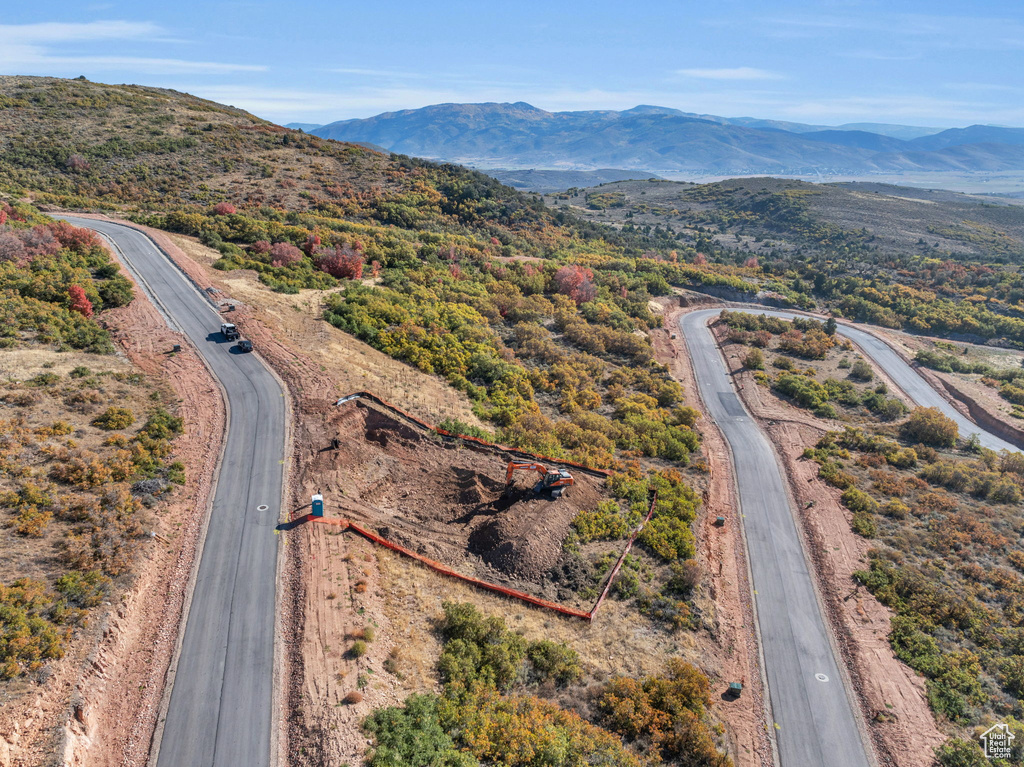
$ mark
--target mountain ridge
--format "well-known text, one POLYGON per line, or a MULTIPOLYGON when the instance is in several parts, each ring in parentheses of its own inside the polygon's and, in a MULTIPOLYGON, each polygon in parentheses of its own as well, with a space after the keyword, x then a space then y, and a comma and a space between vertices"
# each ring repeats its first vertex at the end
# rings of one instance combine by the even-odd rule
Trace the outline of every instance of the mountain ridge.
POLYGON ((373 117, 333 122, 311 131, 319 137, 378 145, 394 152, 486 168, 521 168, 591 170, 613 167, 633 171, 749 174, 754 173, 884 172, 912 170, 1015 170, 1024 168, 1024 129, 978 125, 944 130, 883 124, 865 124, 886 132, 878 133, 857 126, 823 126, 746 118, 725 118, 652 105, 639 105, 630 109, 550 112, 521 101, 513 103, 442 104, 384 113, 373 117), (947 151, 970 145, 970 150, 947 151))

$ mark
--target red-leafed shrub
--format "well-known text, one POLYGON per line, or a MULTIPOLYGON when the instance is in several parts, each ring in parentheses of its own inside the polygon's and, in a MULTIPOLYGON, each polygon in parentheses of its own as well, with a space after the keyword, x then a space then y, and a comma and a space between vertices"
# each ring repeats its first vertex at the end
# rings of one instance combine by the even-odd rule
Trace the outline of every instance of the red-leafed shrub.
POLYGON ((382 265, 379 261, 375 260, 370 263, 371 269, 371 277, 375 278, 379 277, 381 270, 382 265))
POLYGON ((61 246, 79 253, 86 253, 95 247, 99 247, 101 242, 97 234, 93 230, 74 226, 64 221, 59 221, 50 225, 49 228, 61 246))
POLYGON ((66 166, 70 170, 78 172, 84 172, 88 170, 90 166, 87 160, 81 155, 76 153, 69 156, 66 162, 66 166))
POLYGON ((253 243, 251 247, 252 252, 259 255, 265 255, 271 251, 271 243, 265 240, 261 240, 253 243))
POLYGON ((2 233, 0 236, 0 262, 6 262, 25 263, 29 258, 22 240, 13 233, 2 233))
POLYGON ((363 253, 350 245, 346 244, 331 250, 321 248, 315 259, 315 264, 320 270, 337 278, 346 279, 361 279, 363 271, 363 253))
POLYGON ((8 216, 7 212, 4 210, 0 210, 0 227, 6 224, 8 216))
POLYGON ((313 256, 322 243, 321 239, 318 235, 311 233, 308 236, 302 247, 303 251, 308 255, 313 256))
POLYGON ((749 268, 756 268, 760 265, 756 256, 752 256, 747 258, 744 262, 744 267, 749 268))
POLYGON ((61 244, 48 226, 40 225, 28 230, 19 230, 18 235, 24 244, 28 255, 30 259, 39 256, 53 255, 60 250, 61 244))
POLYGON ((697 253, 692 261, 695 266, 702 266, 707 265, 708 261, 707 256, 701 253, 697 253))
POLYGON ((77 285, 73 285, 68 288, 68 294, 70 301, 70 309, 88 318, 93 315, 93 308, 92 304, 87 297, 83 288, 77 285))
POLYGON ((227 215, 237 213, 237 208, 229 202, 220 202, 214 206, 213 211, 215 215, 227 215))
POLYGON ((559 269, 554 276, 558 292, 567 295, 579 304, 592 300, 596 297, 596 287, 593 282, 593 273, 590 269, 576 265, 568 265, 559 269))
POLYGON ((278 267, 291 265, 301 260, 303 256, 302 251, 291 243, 279 242, 270 247, 271 262, 273 266, 278 267))

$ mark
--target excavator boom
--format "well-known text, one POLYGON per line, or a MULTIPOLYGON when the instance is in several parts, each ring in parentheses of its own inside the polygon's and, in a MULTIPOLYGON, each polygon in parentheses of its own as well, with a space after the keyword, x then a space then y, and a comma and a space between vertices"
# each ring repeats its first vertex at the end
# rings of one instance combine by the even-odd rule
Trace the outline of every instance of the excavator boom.
POLYGON ((522 462, 510 461, 507 466, 506 477, 506 493, 510 492, 513 482, 514 473, 516 470, 535 471, 541 475, 541 480, 534 486, 534 492, 550 491, 551 495, 556 498, 560 496, 566 487, 573 486, 575 479, 566 469, 549 469, 542 464, 535 462, 522 462))

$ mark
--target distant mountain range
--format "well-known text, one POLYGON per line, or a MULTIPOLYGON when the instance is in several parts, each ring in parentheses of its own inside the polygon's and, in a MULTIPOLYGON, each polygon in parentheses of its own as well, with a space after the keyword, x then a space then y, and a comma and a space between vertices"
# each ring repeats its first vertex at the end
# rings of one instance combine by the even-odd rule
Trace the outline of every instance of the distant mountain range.
POLYGON ((339 121, 306 131, 321 137, 380 146, 393 152, 485 168, 587 170, 612 168, 651 172, 687 172, 711 174, 794 174, 923 171, 1000 171, 1024 169, 1024 129, 976 125, 966 128, 948 129, 869 123, 833 127, 749 118, 725 118, 645 105, 622 111, 547 112, 522 102, 515 103, 443 104, 382 114, 371 118, 339 121))

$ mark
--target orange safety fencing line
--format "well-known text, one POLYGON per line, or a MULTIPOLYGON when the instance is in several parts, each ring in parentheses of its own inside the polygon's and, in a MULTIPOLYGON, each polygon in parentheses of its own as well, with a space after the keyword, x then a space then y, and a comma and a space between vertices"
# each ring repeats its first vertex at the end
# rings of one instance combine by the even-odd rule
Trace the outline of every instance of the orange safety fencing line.
POLYGON ((594 617, 608 594, 611 586, 632 546, 636 539, 653 516, 657 499, 657 491, 653 490, 653 495, 648 513, 640 526, 638 526, 629 539, 623 552, 613 568, 609 576, 602 592, 590 613, 590 620, 593 621, 594 617))
POLYGON ((609 575, 601 594, 591 610, 586 612, 563 606, 523 592, 505 587, 463 574, 449 567, 392 542, 355 524, 348 520, 318 517, 306 515, 304 520, 334 525, 350 530, 371 541, 422 563, 431 569, 442 574, 494 592, 572 617, 585 619, 589 622, 593 622, 597 612, 609 593, 610 589, 637 537, 653 516, 657 499, 657 491, 654 491, 649 510, 641 525, 631 535, 624 550, 609 575))
POLYGON ((462 574, 442 564, 389 541, 349 521, 325 519, 317 517, 312 520, 330 524, 336 524, 354 532, 373 542, 423 563, 434 571, 469 583, 479 587, 521 600, 530 604, 552 610, 568 616, 592 620, 592 613, 582 611, 562 606, 534 596, 462 574))
MULTIPOLYGON (((420 562, 437 572, 482 588, 569 616, 593 621, 598 610, 607 596, 611 587, 635 541, 653 515, 657 501, 657 491, 654 490, 648 513, 641 524, 634 530, 618 560, 609 575, 600 596, 591 610, 586 612, 563 606, 529 594, 465 575, 436 561, 423 556, 356 525, 348 520, 332 519, 307 515, 305 519, 326 524, 332 524, 354 532, 373 542, 420 562)), ((423 421, 370 392, 360 391, 341 398, 335 404, 340 405, 358 398, 368 399, 384 408, 392 411, 430 431, 445 436, 473 442, 512 454, 571 466, 593 475, 608 477, 614 472, 589 467, 575 462, 557 459, 492 443, 479 438, 447 431, 423 421)))
POLYGON ((570 466, 595 476, 610 477, 614 472, 601 469, 597 469, 569 460, 559 459, 514 448, 486 441, 480 438, 448 431, 428 423, 392 404, 370 392, 364 391, 359 391, 338 399, 335 404, 340 405, 358 398, 367 399, 383 407, 392 411, 430 431, 445 436, 475 443, 515 455, 536 459, 540 459, 553 463, 570 466))

